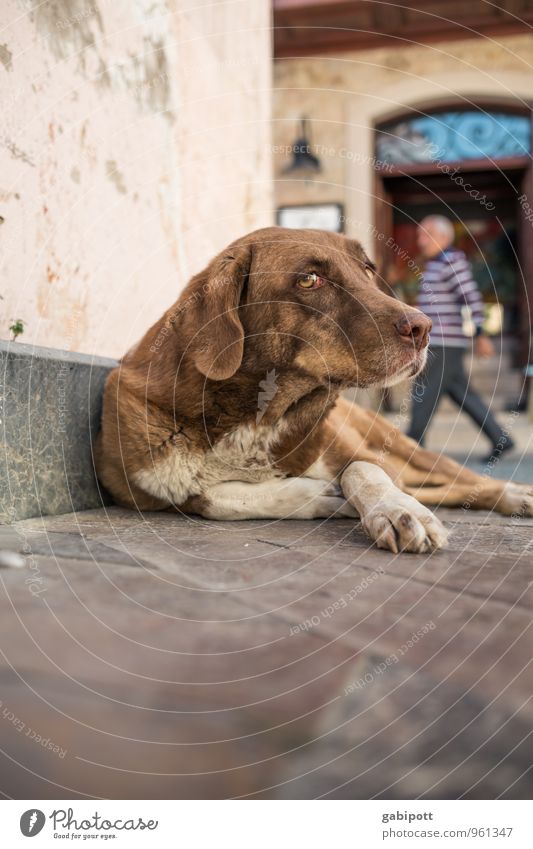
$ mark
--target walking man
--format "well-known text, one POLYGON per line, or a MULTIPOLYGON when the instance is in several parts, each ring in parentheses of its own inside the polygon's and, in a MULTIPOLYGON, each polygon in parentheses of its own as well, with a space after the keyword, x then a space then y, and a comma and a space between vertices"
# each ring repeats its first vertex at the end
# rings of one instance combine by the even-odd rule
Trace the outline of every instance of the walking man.
POLYGON ((470 386, 463 362, 464 354, 469 342, 463 331, 462 308, 465 304, 470 307, 476 330, 473 353, 482 357, 492 356, 494 349, 492 343, 483 331, 484 312, 482 299, 471 273, 470 265, 464 253, 453 247, 454 231, 451 221, 443 216, 433 215, 422 220, 417 233, 418 244, 426 263, 416 306, 433 320, 428 361, 425 371, 418 377, 414 387, 410 426, 407 434, 422 445, 430 422, 443 394, 447 394, 460 408, 470 416, 491 441, 492 448, 485 462, 493 461, 515 446, 510 436, 505 433, 480 397, 470 386))

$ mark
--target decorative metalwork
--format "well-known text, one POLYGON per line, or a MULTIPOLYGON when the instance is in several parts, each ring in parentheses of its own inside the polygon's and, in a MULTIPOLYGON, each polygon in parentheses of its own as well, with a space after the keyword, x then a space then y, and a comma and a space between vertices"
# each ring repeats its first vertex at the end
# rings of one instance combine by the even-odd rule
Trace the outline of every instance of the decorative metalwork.
POLYGON ((413 164, 447 162, 485 158, 497 159, 528 154, 531 149, 531 121, 529 116, 496 112, 490 113, 478 111, 450 111, 406 119, 383 126, 377 136, 377 158, 383 162, 395 164, 413 164))

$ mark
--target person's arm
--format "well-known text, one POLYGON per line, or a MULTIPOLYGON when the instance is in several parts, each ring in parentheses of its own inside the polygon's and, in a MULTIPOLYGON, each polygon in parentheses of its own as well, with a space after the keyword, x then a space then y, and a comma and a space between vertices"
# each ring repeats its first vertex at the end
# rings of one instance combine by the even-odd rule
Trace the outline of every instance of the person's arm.
POLYGON ((453 273, 452 282, 455 294, 458 300, 470 308, 474 325, 476 329, 474 348, 476 354, 481 357, 490 357, 494 352, 494 347, 490 339, 484 333, 483 325, 485 317, 482 298, 477 285, 472 275, 471 267, 466 257, 461 257, 453 263, 453 273))

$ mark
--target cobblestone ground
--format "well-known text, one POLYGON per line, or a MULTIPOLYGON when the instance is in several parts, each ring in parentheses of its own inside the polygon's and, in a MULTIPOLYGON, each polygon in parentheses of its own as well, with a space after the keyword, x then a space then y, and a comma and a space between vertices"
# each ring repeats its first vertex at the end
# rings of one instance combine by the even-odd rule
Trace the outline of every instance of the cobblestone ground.
MULTIPOLYGON (((512 519, 482 512, 438 510, 450 530, 450 547, 430 555, 392 555, 371 546, 357 520, 213 522, 170 514, 144 514, 112 508, 23 521, 0 529, 0 547, 24 554, 0 567, 0 794, 15 798, 426 798, 532 798, 531 733, 533 722, 532 643, 533 583, 533 519, 512 519)), ((443 448, 473 464, 486 447, 465 418, 443 405, 430 435, 430 447, 443 448)), ((519 452, 501 464, 500 474, 533 481, 529 423, 523 416, 512 421, 519 452)))

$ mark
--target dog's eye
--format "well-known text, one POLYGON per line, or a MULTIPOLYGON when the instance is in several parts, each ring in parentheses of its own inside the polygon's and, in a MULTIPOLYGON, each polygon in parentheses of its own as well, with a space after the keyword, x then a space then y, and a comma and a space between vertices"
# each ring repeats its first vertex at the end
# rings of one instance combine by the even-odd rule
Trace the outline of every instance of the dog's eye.
POLYGON ((298 281, 298 287, 309 290, 318 288, 324 284, 324 280, 315 273, 304 274, 298 281))
POLYGON ((365 265, 365 272, 369 279, 373 280, 375 276, 375 267, 371 265, 365 265))

